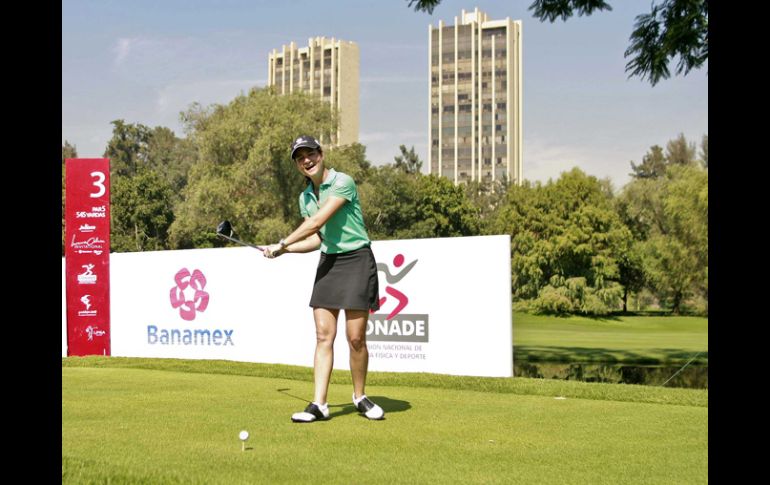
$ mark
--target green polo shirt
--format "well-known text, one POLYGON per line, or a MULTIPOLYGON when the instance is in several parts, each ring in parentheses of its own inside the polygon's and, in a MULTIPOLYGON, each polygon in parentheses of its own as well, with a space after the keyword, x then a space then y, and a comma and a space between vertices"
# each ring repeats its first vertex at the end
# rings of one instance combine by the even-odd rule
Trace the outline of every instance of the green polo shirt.
POLYGON ((370 244, 368 236, 363 220, 362 212, 355 183, 353 179, 345 173, 337 172, 333 169, 329 169, 328 177, 319 186, 319 200, 315 196, 312 183, 300 194, 299 199, 300 214, 305 218, 313 216, 330 195, 343 198, 348 201, 339 208, 320 230, 322 241, 320 248, 322 252, 329 254, 343 253, 359 249, 370 244))

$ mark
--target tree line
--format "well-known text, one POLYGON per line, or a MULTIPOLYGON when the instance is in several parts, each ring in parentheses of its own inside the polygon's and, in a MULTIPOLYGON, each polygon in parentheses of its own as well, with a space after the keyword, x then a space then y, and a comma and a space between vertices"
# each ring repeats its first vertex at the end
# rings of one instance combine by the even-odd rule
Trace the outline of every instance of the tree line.
MULTIPOLYGON (((631 181, 616 192, 608 180, 601 180, 575 168, 546 183, 525 181, 521 186, 503 181, 454 185, 448 178, 421 174, 422 162, 413 150, 401 145, 393 163, 375 167, 366 157, 365 145, 354 144, 325 151, 327 165, 352 176, 357 183, 370 239, 376 240, 509 234, 511 238, 511 288, 515 309, 539 313, 601 315, 613 312, 659 308, 676 313, 708 312, 708 138, 705 134, 697 147, 680 135, 664 147, 652 146, 638 165, 631 161, 631 181)), ((269 88, 255 88, 224 105, 191 105, 181 116, 185 137, 178 137, 169 129, 113 120, 113 132, 103 156, 111 160, 111 251, 118 252, 221 247, 228 243, 215 235, 218 222, 230 219, 240 238, 258 244, 271 244, 288 234, 301 221, 296 198, 306 182, 289 159, 288 147, 299 133, 312 133, 328 141, 336 129, 337 115, 318 99, 302 93, 280 96, 269 88)), ((62 148, 62 256, 64 252, 64 159, 77 157, 77 149, 66 140, 62 148)))

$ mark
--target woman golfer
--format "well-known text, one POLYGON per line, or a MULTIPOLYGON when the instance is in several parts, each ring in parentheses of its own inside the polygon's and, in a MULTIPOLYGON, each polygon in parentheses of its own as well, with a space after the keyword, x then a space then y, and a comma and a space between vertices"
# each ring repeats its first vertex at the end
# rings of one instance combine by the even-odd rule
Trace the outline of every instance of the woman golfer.
POLYGON ((294 422, 310 422, 329 417, 327 398, 328 387, 333 365, 333 346, 337 331, 337 323, 340 310, 345 310, 346 334, 350 352, 350 366, 353 384, 353 402, 357 409, 369 419, 383 419, 383 409, 366 397, 365 388, 369 357, 366 342, 366 329, 369 310, 379 310, 378 281, 376 263, 364 223, 356 186, 351 176, 326 167, 321 144, 312 136, 300 136, 291 145, 291 156, 301 174, 311 182, 299 197, 299 208, 304 221, 297 229, 277 244, 268 246, 263 252, 266 257, 273 258, 286 253, 306 253, 320 248, 321 252, 310 303, 313 309, 317 338, 314 360, 314 400, 304 410, 291 416, 294 422))

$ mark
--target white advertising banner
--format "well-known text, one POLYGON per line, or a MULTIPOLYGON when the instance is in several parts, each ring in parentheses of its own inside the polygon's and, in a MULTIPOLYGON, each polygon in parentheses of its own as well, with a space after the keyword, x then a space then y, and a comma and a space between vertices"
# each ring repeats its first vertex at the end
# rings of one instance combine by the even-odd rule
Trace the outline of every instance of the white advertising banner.
MULTIPOLYGON (((111 348, 113 356, 211 359, 313 366, 315 333, 312 310, 308 305, 320 253, 286 255, 270 260, 251 247, 110 254, 111 308, 111 348)), ((508 236, 466 237, 384 241, 373 241, 372 248, 378 264, 381 309, 368 317, 367 338, 370 371, 421 372, 459 375, 512 377, 513 361, 510 280, 510 241, 508 236)), ((335 369, 349 369, 343 311, 335 344, 335 369)))

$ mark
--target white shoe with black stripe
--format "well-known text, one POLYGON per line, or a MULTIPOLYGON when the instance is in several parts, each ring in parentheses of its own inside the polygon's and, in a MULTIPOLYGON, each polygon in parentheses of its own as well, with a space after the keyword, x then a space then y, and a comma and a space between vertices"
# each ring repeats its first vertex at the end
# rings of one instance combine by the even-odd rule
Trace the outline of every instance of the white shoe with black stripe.
POLYGON ((379 420, 384 418, 384 411, 381 407, 374 403, 365 395, 361 396, 360 398, 356 398, 354 392, 353 397, 353 402, 359 412, 371 420, 379 420))
POLYGON ((292 416, 292 422, 300 422, 304 423, 311 422, 318 420, 324 420, 329 418, 329 413, 328 404, 320 405, 312 401, 305 409, 303 412, 294 413, 292 416))

